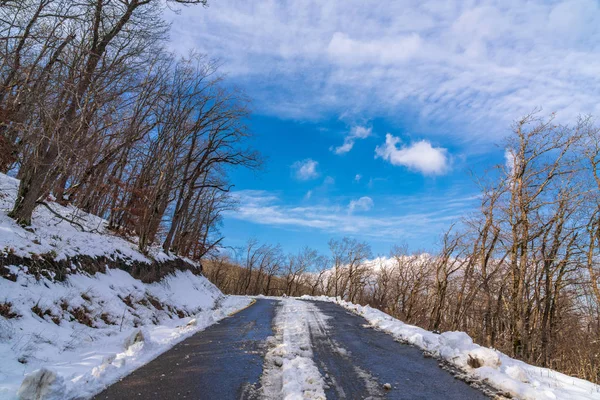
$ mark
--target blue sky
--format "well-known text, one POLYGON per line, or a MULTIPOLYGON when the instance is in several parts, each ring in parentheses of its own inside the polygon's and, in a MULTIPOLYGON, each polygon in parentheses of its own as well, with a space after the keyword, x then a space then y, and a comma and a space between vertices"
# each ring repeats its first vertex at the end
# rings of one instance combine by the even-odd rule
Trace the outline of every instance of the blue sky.
POLYGON ((600 103, 599 2, 591 0, 543 1, 484 0, 480 1, 411 1, 333 0, 255 1, 213 0, 208 7, 181 7, 178 13, 167 12, 172 22, 171 47, 182 55, 193 49, 219 59, 228 83, 244 90, 252 102, 253 115, 249 125, 256 135, 254 146, 268 158, 263 172, 235 171, 232 175, 240 207, 225 217, 226 246, 239 246, 251 236, 267 242, 280 242, 286 251, 295 251, 306 244, 325 252, 329 238, 347 235, 370 242, 375 254, 386 254, 393 244, 407 243, 412 250, 433 250, 442 231, 478 206, 477 189, 471 177, 505 160, 502 144, 513 120, 541 106, 544 113, 557 112, 559 122, 567 123, 583 113, 598 114, 600 103))

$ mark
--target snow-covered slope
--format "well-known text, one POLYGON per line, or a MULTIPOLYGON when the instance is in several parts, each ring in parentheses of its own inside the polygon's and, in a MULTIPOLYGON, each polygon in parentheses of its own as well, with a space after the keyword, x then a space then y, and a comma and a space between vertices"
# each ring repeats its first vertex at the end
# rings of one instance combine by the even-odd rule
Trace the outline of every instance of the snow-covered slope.
POLYGON ((66 222, 42 206, 35 210, 31 229, 24 229, 6 215, 15 198, 18 181, 0 173, 0 399, 62 399, 90 397, 111 383, 152 359, 185 338, 249 304, 251 300, 244 297, 225 296, 198 271, 190 260, 178 260, 155 249, 147 257, 137 251, 135 243, 110 234, 106 229, 106 221, 72 207, 64 207, 52 202, 48 203, 54 211, 76 223, 66 222), (189 269, 176 271, 153 283, 145 283, 121 269, 105 269, 103 264, 109 261, 125 266, 135 264, 140 268, 172 261, 180 261, 189 269), (56 270, 32 271, 31 260, 50 260, 38 265, 54 265, 53 261, 67 265, 68 272, 56 280, 56 270), (81 256, 100 265, 89 268, 81 264, 81 256), (106 272, 85 273, 90 270, 106 272))
MULTIPOLYGON (((53 282, 45 278, 38 281, 15 266, 10 268, 17 276, 16 282, 0 278, 0 304, 10 303, 11 312, 19 316, 0 319, 0 399, 15 399, 24 377, 33 372, 35 377, 40 378, 34 371, 45 368, 58 375, 48 390, 56 391, 58 395, 43 398, 69 398, 93 395, 107 385, 149 361, 181 340, 249 304, 248 298, 222 296, 220 291, 204 278, 187 271, 179 271, 157 283, 145 284, 121 270, 109 270, 107 274, 99 273, 93 276, 82 274, 69 275, 65 282, 53 282)), ((26 390, 38 384, 35 380, 26 390)))
POLYGON ((87 255, 92 257, 101 256, 113 256, 118 255, 124 259, 146 262, 151 260, 137 251, 135 244, 124 239, 107 233, 106 227, 107 223, 104 219, 84 212, 72 206, 63 207, 53 202, 48 203, 54 211, 75 223, 70 223, 56 216, 49 210, 43 206, 39 206, 34 210, 31 229, 24 229, 6 215, 15 201, 19 181, 0 173, 0 252, 8 253, 24 257, 50 255, 57 260, 63 260, 70 256, 87 255))
POLYGON ((307 299, 334 302, 363 317, 375 328, 387 332, 399 340, 416 346, 446 361, 464 371, 470 378, 480 380, 516 398, 526 400, 553 400, 557 399, 582 400, 600 400, 600 386, 587 381, 571 377, 553 370, 533 366, 511 358, 496 350, 480 346, 474 343, 470 336, 463 332, 447 332, 436 334, 418 327, 406 324, 380 311, 368 306, 361 306, 338 299, 322 296, 318 297, 302 296, 307 299))

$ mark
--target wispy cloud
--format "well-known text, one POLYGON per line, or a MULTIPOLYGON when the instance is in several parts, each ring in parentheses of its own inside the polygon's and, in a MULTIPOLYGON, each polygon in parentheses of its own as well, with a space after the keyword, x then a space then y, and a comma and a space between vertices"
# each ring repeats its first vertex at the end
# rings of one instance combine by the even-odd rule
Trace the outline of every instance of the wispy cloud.
POLYGON ((307 159, 295 162, 291 167, 293 173, 296 179, 304 181, 319 178, 320 174, 317 169, 318 167, 318 162, 311 159, 307 159))
POLYGON ((422 173, 426 175, 438 175, 446 173, 449 167, 448 163, 447 150, 443 148, 433 147, 430 142, 423 140, 399 148, 398 145, 401 141, 399 138, 387 133, 385 143, 381 146, 377 146, 375 152, 377 157, 381 158, 397 166, 404 166, 408 168, 422 173))
POLYGON ((560 118, 570 118, 580 113, 600 113, 600 52, 596 51, 600 38, 600 4, 595 0, 530 0, 485 0, 474 2, 458 0, 409 0, 400 2, 352 0, 290 0, 257 2, 212 1, 209 8, 196 7, 184 8, 180 15, 173 15, 173 49, 185 54, 193 48, 223 61, 223 68, 233 80, 249 91, 258 112, 290 118, 316 118, 350 112, 365 118, 372 116, 396 117, 415 110, 427 122, 458 123, 463 129, 452 131, 451 135, 478 136, 484 140, 496 140, 514 119, 538 106, 550 111, 557 111, 560 118))
POLYGON ((351 214, 355 211, 368 211, 372 209, 374 205, 373 201, 370 197, 366 196, 365 196, 360 198, 359 199, 350 201, 348 208, 348 212, 351 214))
POLYGON ((334 153, 338 155, 348 153, 353 148, 356 141, 360 139, 364 139, 372 135, 372 128, 369 128, 361 126, 354 126, 346 136, 344 140, 343 144, 337 147, 332 147, 331 149, 334 153))
MULTIPOLYGON (((399 209, 414 211, 404 213, 398 212, 398 207, 393 206, 394 213, 371 215, 348 213, 349 208, 338 204, 303 206, 284 203, 278 196, 266 191, 238 191, 233 194, 238 199, 239 209, 227 213, 228 218, 246 221, 257 224, 290 229, 301 229, 316 230, 330 234, 359 234, 368 237, 390 240, 400 240, 405 237, 430 237, 432 232, 440 232, 452 222, 459 220, 473 205, 473 199, 457 199, 457 203, 447 206, 445 199, 427 199, 427 208, 420 207, 424 201, 423 196, 403 197, 402 201, 405 206, 399 209), (413 206, 406 206, 409 201, 413 206)), ((372 207, 373 200, 367 197, 363 197, 355 202, 354 208, 360 207, 364 210, 372 207)))

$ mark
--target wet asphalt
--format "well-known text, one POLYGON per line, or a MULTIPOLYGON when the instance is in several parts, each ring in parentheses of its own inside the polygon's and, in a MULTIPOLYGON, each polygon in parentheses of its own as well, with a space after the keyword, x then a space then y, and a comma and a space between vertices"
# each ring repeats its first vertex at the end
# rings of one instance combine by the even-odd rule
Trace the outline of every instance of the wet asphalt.
POLYGON ((253 305, 190 337, 97 395, 94 399, 129 400, 133 399, 156 400, 187 399, 199 400, 258 399, 264 356, 267 350, 265 341, 268 337, 273 335, 272 326, 277 300, 259 300, 253 305))
POLYGON ((440 368, 437 361, 431 358, 425 358, 422 351, 415 347, 397 342, 388 334, 371 328, 366 328, 367 321, 335 304, 324 302, 312 302, 325 318, 314 317, 317 323, 311 325, 311 336, 315 361, 326 381, 328 387, 326 391, 327 399, 392 399, 397 400, 438 399, 461 400, 490 399, 486 395, 440 368), (383 385, 387 383, 391 384, 391 390, 384 390, 383 385))
MULTIPOLYGON (((190 337, 96 396, 95 400, 155 399, 160 400, 181 399, 260 400, 260 381, 264 356, 267 350, 266 339, 273 334, 272 323, 278 304, 276 300, 259 299, 254 305, 190 337)), ((332 303, 312 302, 313 310, 310 317, 310 330, 315 362, 325 380, 327 399, 445 399, 454 400, 489 399, 482 392, 457 379, 439 367, 436 360, 424 357, 422 351, 414 347, 396 342, 388 334, 366 327, 366 320, 332 303), (392 385, 391 391, 383 388, 385 382, 392 385)))

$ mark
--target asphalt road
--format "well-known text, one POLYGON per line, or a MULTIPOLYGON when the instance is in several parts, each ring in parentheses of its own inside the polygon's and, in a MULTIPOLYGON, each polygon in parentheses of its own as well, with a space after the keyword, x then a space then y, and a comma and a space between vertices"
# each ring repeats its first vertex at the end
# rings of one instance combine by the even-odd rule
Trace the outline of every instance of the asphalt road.
MULTIPOLYGON (((96 400, 154 399, 159 400, 182 399, 205 400, 260 399, 260 383, 267 338, 273 335, 272 322, 278 302, 274 300, 259 299, 254 305, 189 338, 96 396, 96 400)), ((424 357, 419 349, 395 342, 390 335, 365 327, 366 320, 332 303, 310 302, 314 305, 309 322, 315 362, 325 378, 327 399, 462 399, 488 399, 485 395, 440 368, 436 360, 424 357), (392 385, 391 391, 383 388, 385 382, 392 385)))
POLYGON ((274 317, 277 301, 269 300, 259 300, 252 306, 190 337, 97 395, 94 399, 129 400, 133 399, 154 400, 189 399, 199 400, 258 399, 260 377, 262 373, 263 359, 266 350, 266 338, 273 335, 271 324, 274 317))
POLYGON ((465 400, 490 399, 484 394, 440 368, 437 361, 431 358, 425 358, 422 351, 412 346, 398 343, 389 335, 383 332, 364 327, 366 320, 333 303, 321 302, 312 302, 326 318, 321 318, 317 312, 314 318, 316 323, 310 325, 312 342, 315 360, 329 387, 326 391, 327 399, 425 399, 465 400), (388 391, 383 389, 385 383, 391 384, 392 389, 388 391))

